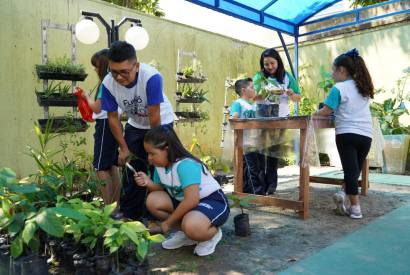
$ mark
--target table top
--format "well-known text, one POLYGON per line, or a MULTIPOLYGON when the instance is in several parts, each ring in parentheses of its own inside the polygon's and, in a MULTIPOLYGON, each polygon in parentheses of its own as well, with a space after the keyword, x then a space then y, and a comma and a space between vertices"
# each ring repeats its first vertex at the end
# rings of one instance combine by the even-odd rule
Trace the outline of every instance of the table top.
POLYGON ((311 122, 314 128, 334 128, 334 117, 330 116, 290 116, 286 117, 267 117, 249 118, 245 118, 229 119, 230 125, 232 129, 259 129, 266 128, 270 129, 274 128, 279 129, 302 129, 307 128, 309 122, 311 122))

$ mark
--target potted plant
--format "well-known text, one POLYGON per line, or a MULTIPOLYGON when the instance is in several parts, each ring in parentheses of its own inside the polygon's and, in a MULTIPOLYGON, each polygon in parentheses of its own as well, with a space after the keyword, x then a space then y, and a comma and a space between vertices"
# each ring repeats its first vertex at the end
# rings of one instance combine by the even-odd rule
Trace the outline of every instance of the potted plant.
POLYGON ((230 208, 240 208, 242 212, 234 217, 234 221, 235 235, 243 237, 249 236, 252 233, 250 232, 249 215, 245 213, 244 212, 244 208, 249 207, 251 199, 252 200, 252 196, 244 196, 242 197, 238 195, 234 194, 230 194, 227 196, 230 201, 230 208))
POLYGON ((136 259, 141 262, 144 260, 148 252, 150 244, 154 242, 160 242, 164 240, 163 236, 159 234, 151 236, 147 228, 141 222, 135 221, 131 221, 113 220, 110 216, 117 204, 106 205, 102 210, 99 201, 88 202, 84 202, 78 199, 67 200, 61 196, 56 206, 60 209, 74 209, 85 217, 77 222, 67 218, 67 232, 73 235, 74 240, 83 244, 93 251, 96 267, 101 272, 107 272, 113 263, 116 267, 119 272, 122 259, 119 259, 118 252, 121 248, 125 248, 132 244, 137 248, 134 251, 136 259))
POLYGON ((47 119, 38 119, 38 123, 41 131, 42 132, 48 131, 52 133, 83 132, 87 130, 88 126, 86 122, 83 119, 74 117, 72 113, 68 113, 64 116, 57 116, 47 119))
MULTIPOLYGON (((380 127, 385 141, 384 152, 384 163, 383 172, 390 173, 404 174, 405 171, 409 145, 410 141, 410 126, 403 125, 400 121, 401 115, 410 114, 405 104, 410 98, 409 92, 407 89, 406 82, 410 75, 410 67, 409 67, 402 72, 405 74, 396 81, 396 86, 389 92, 396 97, 394 98, 388 98, 381 103, 373 102, 370 107, 372 116, 377 118, 380 123, 380 127)), ((379 89, 376 93, 385 93, 385 89, 379 89)))
POLYGON ((263 77, 255 81, 254 85, 260 86, 262 90, 258 93, 259 98, 256 102, 256 117, 278 117, 279 111, 279 107, 280 95, 285 92, 283 84, 278 83, 275 79, 263 77))
POLYGON ((55 83, 52 80, 47 87, 47 88, 40 92, 36 90, 37 101, 40 106, 56 106, 77 107, 78 103, 77 97, 70 92, 71 88, 71 85, 63 85, 62 82, 55 83))
POLYGON ((183 84, 181 90, 176 92, 177 97, 176 101, 180 103, 201 103, 208 100, 206 97, 207 91, 197 86, 194 86, 190 84, 183 84))
POLYGON ((206 77, 203 75, 202 70, 202 66, 200 62, 195 59, 192 65, 184 67, 181 72, 177 72, 176 78, 178 83, 202 83, 206 81, 206 77))
POLYGON ((50 79, 60 80, 83 81, 88 76, 85 72, 84 66, 79 64, 73 64, 71 60, 65 56, 61 58, 57 58, 53 60, 49 60, 46 64, 39 64, 35 65, 36 72, 39 79, 50 79))

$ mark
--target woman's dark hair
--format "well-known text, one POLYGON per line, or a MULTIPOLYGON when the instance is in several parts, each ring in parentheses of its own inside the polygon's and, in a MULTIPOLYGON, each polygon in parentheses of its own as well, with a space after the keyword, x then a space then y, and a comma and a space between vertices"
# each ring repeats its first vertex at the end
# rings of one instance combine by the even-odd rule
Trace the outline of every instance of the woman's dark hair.
MULTIPOLYGON (((97 87, 99 87, 101 83, 106 75, 108 71, 108 49, 103 49, 93 54, 92 58, 91 56, 91 63, 96 69, 97 67, 97 73, 99 78, 99 82, 97 87)), ((98 94, 98 90, 95 94, 95 99, 96 101, 98 94)))
POLYGON ((270 48, 263 51, 260 58, 260 66, 261 70, 266 78, 269 77, 275 77, 278 82, 283 84, 283 82, 285 75, 285 71, 283 63, 281 58, 279 54, 275 49, 271 48, 270 48), (265 57, 269 57, 273 58, 277 61, 278 65, 277 69, 274 75, 270 75, 269 73, 265 71, 264 66, 264 58, 267 58, 265 57))
POLYGON ((342 54, 335 59, 333 64, 336 68, 340 67, 344 67, 355 82, 360 94, 364 97, 374 98, 374 88, 371 77, 368 71, 365 63, 362 57, 361 57, 356 49, 354 49, 342 54))
POLYGON ((194 156, 188 151, 184 147, 172 127, 167 125, 163 125, 150 129, 146 134, 144 138, 144 142, 151 144, 154 148, 164 150, 168 146, 168 163, 174 163, 181 159, 185 158, 189 158, 193 159, 202 165, 202 171, 206 174, 205 168, 208 168, 201 160, 194 156))
POLYGON ((108 58, 110 61, 117 62, 122 62, 128 60, 137 60, 135 48, 130 44, 124 41, 116 41, 111 44, 108 54, 108 58))

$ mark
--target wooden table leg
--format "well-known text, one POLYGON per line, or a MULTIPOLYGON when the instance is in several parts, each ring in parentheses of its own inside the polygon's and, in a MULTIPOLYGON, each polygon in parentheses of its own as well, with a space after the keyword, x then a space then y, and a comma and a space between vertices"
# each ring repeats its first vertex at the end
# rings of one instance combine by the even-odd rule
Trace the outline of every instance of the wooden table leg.
POLYGON ((304 158, 305 143, 306 139, 306 134, 307 130, 305 129, 300 129, 300 166, 299 189, 299 200, 303 202, 303 211, 299 212, 299 216, 303 219, 307 219, 309 216, 309 166, 303 167, 302 165, 304 158))
POLYGON ((237 192, 243 192, 243 130, 241 129, 235 129, 234 132, 234 191, 237 192))
POLYGON ((368 194, 369 182, 369 160, 367 159, 365 159, 363 163, 362 169, 361 180, 361 195, 365 196, 368 194))

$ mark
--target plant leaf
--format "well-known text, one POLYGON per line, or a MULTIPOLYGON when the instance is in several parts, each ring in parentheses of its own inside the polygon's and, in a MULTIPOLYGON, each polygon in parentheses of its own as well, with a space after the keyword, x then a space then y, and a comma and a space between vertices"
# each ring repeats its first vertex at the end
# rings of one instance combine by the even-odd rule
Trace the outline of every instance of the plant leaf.
POLYGON ((35 222, 27 222, 22 232, 22 238, 24 242, 24 243, 28 244, 30 242, 34 235, 37 229, 37 226, 35 222))
POLYGON ((155 243, 159 243, 165 240, 165 237, 164 236, 160 234, 155 234, 157 235, 152 235, 148 237, 148 241, 149 239, 150 241, 155 243))
POLYGON ((57 237, 63 237, 64 233, 64 229, 63 225, 61 221, 53 211, 49 209, 45 209, 38 214, 35 219, 40 228, 50 235, 57 237))
POLYGON ((58 214, 64 217, 73 219, 81 221, 86 219, 86 216, 76 210, 71 208, 60 207, 56 207, 54 208, 50 208, 50 210, 54 212, 56 214, 58 214))
POLYGON ((22 241, 21 237, 17 237, 11 244, 10 251, 11 249, 11 254, 13 258, 17 258, 23 251, 23 239, 22 241))

